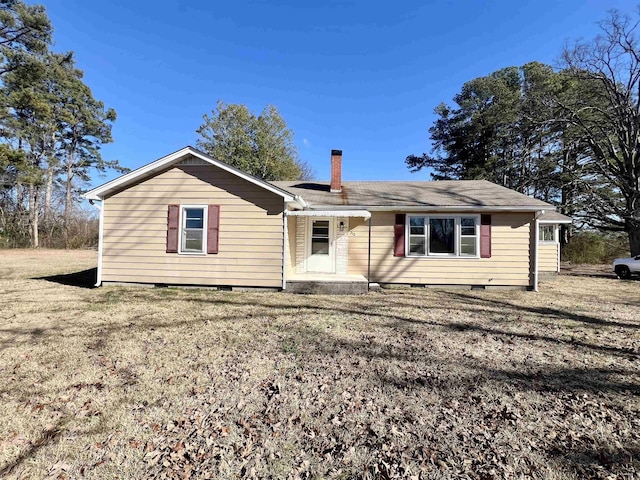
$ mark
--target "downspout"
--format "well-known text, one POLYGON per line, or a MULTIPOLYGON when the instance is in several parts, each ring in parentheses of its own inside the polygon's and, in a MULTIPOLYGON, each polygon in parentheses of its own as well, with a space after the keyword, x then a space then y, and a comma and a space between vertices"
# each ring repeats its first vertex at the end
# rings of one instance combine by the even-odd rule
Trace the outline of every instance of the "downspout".
POLYGON ((367 279, 368 287, 371 282, 371 243, 372 221, 372 216, 370 216, 368 220, 369 225, 368 226, 368 248, 367 271, 367 279))
POLYGON ((534 283, 533 290, 538 293, 538 284, 539 276, 538 272, 539 242, 539 217, 544 213, 544 209, 536 212, 534 218, 534 241, 535 245, 534 252, 534 283))
POLYGON ((288 220, 287 209, 283 213, 283 250, 282 273, 282 290, 286 290, 286 272, 287 258, 289 253, 288 248, 288 220))
POLYGON ((101 201, 101 205, 99 206, 94 203, 94 200, 89 200, 89 203, 100 211, 99 220, 98 258, 97 273, 95 287, 100 287, 102 282, 102 268, 103 246, 103 235, 104 213, 104 200, 101 201))
POLYGON ((557 253, 557 271, 556 273, 560 274, 561 249, 560 240, 559 242, 560 229, 560 225, 554 225, 554 239, 556 243, 557 253))

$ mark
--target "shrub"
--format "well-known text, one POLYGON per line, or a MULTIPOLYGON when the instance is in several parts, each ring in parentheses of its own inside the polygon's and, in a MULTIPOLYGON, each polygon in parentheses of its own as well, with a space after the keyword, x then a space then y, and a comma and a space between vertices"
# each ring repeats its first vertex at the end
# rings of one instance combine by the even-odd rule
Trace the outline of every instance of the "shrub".
POLYGON ((626 235, 621 233, 610 234, 606 234, 594 232, 581 232, 571 237, 570 242, 562 247, 562 260, 577 264, 597 264, 610 263, 614 258, 628 256, 629 254, 628 241, 626 235))

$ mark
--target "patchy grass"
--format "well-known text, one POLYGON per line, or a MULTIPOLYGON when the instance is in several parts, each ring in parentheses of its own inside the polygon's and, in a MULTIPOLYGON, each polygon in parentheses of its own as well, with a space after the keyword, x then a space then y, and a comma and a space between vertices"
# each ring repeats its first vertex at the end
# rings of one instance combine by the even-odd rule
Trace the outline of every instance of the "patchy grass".
MULTIPOLYGON (((90 250, 62 250, 40 249, 35 250, 29 249, 0 249, 0 279, 4 280, 33 278, 74 273, 95 268, 97 263, 97 252, 90 250)), ((95 274, 92 282, 95 283, 95 274)))
POLYGON ((75 287, 77 276, 56 275, 90 269, 95 263, 95 252, 2 252, 0 260, 0 476, 23 478, 142 478, 155 476, 173 478, 525 478, 636 478, 640 471, 640 282, 569 276, 542 285, 541 293, 424 290, 418 289, 385 291, 358 297, 343 297, 110 287, 94 289, 75 287))

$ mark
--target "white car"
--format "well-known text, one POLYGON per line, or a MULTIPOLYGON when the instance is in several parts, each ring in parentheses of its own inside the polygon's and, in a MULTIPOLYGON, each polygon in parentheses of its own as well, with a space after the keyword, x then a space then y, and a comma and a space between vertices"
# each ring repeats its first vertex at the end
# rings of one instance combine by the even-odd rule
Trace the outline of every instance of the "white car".
POLYGON ((627 279, 631 277, 631 275, 636 275, 640 274, 640 255, 628 258, 621 258, 613 260, 613 270, 618 277, 622 279, 627 279))

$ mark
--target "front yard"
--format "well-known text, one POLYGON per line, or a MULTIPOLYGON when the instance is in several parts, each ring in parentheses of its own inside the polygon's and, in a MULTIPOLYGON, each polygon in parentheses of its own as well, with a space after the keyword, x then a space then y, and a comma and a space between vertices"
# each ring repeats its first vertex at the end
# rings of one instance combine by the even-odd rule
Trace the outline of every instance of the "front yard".
POLYGON ((195 289, 83 288, 89 275, 54 276, 94 268, 97 256, 94 252, 0 251, 0 477, 33 478, 466 478, 478 479, 507 478, 637 478, 640 474, 640 282, 566 275, 542 284, 540 293, 418 289, 388 290, 357 297, 295 296, 290 294, 221 292, 195 289))

